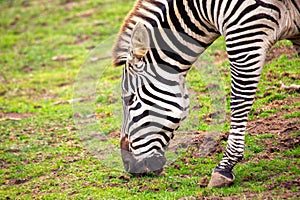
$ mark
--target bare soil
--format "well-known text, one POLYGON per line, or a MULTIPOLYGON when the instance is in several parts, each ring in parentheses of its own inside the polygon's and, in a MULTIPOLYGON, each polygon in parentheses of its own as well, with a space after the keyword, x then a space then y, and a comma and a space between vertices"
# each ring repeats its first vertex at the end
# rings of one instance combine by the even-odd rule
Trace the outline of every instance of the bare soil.
POLYGON ((287 55, 288 60, 293 58, 293 54, 296 54, 297 53, 295 47, 291 46, 275 46, 277 47, 272 47, 267 54, 265 62, 269 62, 283 54, 287 55))
POLYGON ((29 113, 1 113, 0 111, 0 120, 17 120, 15 121, 21 120, 21 119, 35 116, 35 114, 29 113))
POLYGON ((283 105, 290 105, 296 102, 300 102, 300 98, 294 98, 296 99, 282 100, 277 100, 260 109, 265 109, 265 107, 271 109, 275 108, 278 109, 282 109, 282 110, 280 112, 273 114, 266 118, 261 118, 253 120, 248 123, 248 134, 251 135, 272 134, 275 136, 272 138, 267 138, 263 140, 263 141, 267 148, 270 154, 277 151, 284 151, 288 149, 292 149, 300 145, 300 135, 293 135, 295 132, 300 130, 300 119, 295 117, 296 118, 289 118, 283 117, 288 114, 296 112, 300 112, 300 107, 298 106, 293 108, 293 110, 283 109, 283 105), (277 143, 274 142, 276 139, 277 143))

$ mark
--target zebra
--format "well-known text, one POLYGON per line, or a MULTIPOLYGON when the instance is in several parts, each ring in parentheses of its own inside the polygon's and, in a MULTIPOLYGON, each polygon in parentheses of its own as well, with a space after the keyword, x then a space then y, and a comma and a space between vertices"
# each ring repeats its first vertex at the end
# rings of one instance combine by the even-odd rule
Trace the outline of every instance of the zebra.
POLYGON ((122 81, 122 97, 124 117, 120 139, 121 153, 125 170, 133 174, 143 174, 149 172, 160 174, 166 162, 164 154, 167 147, 174 134, 187 114, 189 101, 185 82, 185 78, 191 66, 197 59, 215 40, 221 36, 225 38, 226 48, 230 64, 231 80, 230 106, 231 114, 230 131, 225 151, 221 160, 212 172, 208 187, 225 187, 233 184, 235 177, 232 171, 233 167, 244 157, 244 142, 249 110, 252 106, 267 52, 276 42, 282 39, 290 39, 300 56, 300 0, 234 0, 230 1, 200 0, 137 0, 133 8, 124 21, 113 49, 113 66, 124 65, 122 81))

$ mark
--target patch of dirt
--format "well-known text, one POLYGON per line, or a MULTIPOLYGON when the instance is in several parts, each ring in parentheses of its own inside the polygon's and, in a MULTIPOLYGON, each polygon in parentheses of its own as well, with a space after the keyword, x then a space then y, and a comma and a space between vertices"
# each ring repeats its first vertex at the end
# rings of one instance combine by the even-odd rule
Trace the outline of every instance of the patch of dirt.
MULTIPOLYGON (((258 140, 261 144, 266 146, 264 152, 258 154, 250 160, 245 160, 242 162, 252 162, 256 160, 267 159, 271 159, 275 155, 274 152, 280 152, 295 148, 300 145, 300 136, 293 134, 300 130, 300 118, 286 118, 283 116, 296 112, 300 112, 300 106, 294 106, 293 109, 287 109, 285 105, 292 105, 300 101, 300 97, 283 100, 275 100, 269 104, 265 105, 255 112, 259 113, 265 110, 279 110, 278 112, 265 118, 259 118, 249 121, 247 133, 252 136, 256 136, 264 134, 271 134, 274 136, 258 140)), ((270 191, 257 193, 244 191, 244 196, 219 197, 213 196, 206 196, 184 197, 180 199, 225 199, 229 200, 236 199, 286 199, 290 198, 292 199, 296 199, 300 197, 300 191, 292 191, 296 188, 300 188, 300 177, 293 178, 295 179, 271 183, 264 186, 270 191)), ((213 154, 223 152, 224 148, 221 146, 222 141, 227 141, 228 133, 219 134, 213 133, 195 132, 192 139, 193 143, 196 148, 191 155, 197 157, 204 153, 204 156, 209 156, 213 154), (218 140, 211 140, 212 137, 218 140)), ((206 187, 208 183, 208 178, 204 177, 199 186, 202 187, 206 187)), ((191 164, 188 158, 183 158, 182 162, 189 164, 191 164)), ((176 169, 180 169, 180 165, 175 165, 171 165, 176 169)), ((300 158, 300 155, 296 155, 292 157, 300 158)))
MULTIPOLYGON (((254 136, 265 134, 272 134, 275 136, 273 137, 260 140, 266 147, 267 153, 258 155, 259 158, 263 158, 267 159, 270 158, 270 153, 288 150, 289 149, 294 149, 295 147, 300 145, 300 136, 291 135, 300 129, 300 119, 295 117, 296 118, 286 118, 283 116, 296 112, 300 112, 300 106, 295 107, 291 110, 283 107, 289 105, 295 104, 296 102, 300 102, 300 98, 293 98, 295 99, 280 100, 276 100, 269 104, 265 105, 259 109, 255 113, 257 115, 266 110, 281 110, 274 114, 273 114, 266 118, 259 118, 249 121, 247 131, 248 134, 254 136)), ((171 144, 172 151, 176 152, 178 148, 183 148, 190 140, 192 145, 191 154, 195 157, 205 157, 220 153, 224 151, 224 147, 221 145, 223 141, 227 141, 229 133, 221 133, 197 131, 193 133, 183 132, 179 132, 178 135, 186 135, 183 137, 178 137, 176 132, 174 140, 171 144)))
POLYGON ((93 40, 92 39, 90 36, 86 35, 80 35, 76 37, 76 39, 75 44, 79 46, 80 46, 85 42, 93 40))
POLYGON ((277 183, 275 182, 266 186, 269 190, 272 190, 277 188, 286 189, 290 190, 294 188, 300 188, 300 177, 298 177, 292 180, 287 180, 283 182, 277 183))
POLYGON ((31 180, 31 178, 27 178, 25 179, 12 179, 8 180, 7 185, 11 185, 10 186, 14 185, 18 185, 23 184, 31 180))
POLYGON ((23 72, 28 73, 34 70, 33 68, 27 65, 24 66, 19 68, 19 70, 23 72))
MULTIPOLYGON (((286 112, 287 115, 289 111, 290 112, 294 112, 294 110, 290 111, 287 109, 283 109, 284 106, 295 104, 295 103, 300 102, 300 97, 296 98, 292 98, 284 100, 275 100, 268 104, 266 104, 261 107, 255 111, 254 112, 253 114, 255 115, 259 115, 261 113, 265 111, 270 110, 280 109, 286 112)), ((252 124, 251 121, 248 123, 248 130, 251 129, 252 125, 256 125, 254 124, 258 122, 256 121, 264 121, 265 118, 254 120, 253 120, 252 124)))
POLYGON ((293 58, 293 54, 296 54, 297 53, 296 49, 292 46, 278 46, 271 48, 267 54, 265 61, 266 63, 269 62, 283 54, 286 54, 288 59, 292 59, 293 58))
POLYGON ((282 199, 299 199, 300 193, 300 191, 296 191, 298 192, 291 193, 279 194, 275 194, 271 192, 261 192, 257 193, 249 192, 244 192, 244 195, 242 196, 233 196, 227 197, 211 196, 207 197, 203 196, 203 197, 199 195, 200 196, 194 197, 185 197, 181 199, 192 200, 192 199, 199 200, 237 200, 252 199, 263 200, 282 199))
POLYGON ((300 106, 296 106, 291 110, 287 109, 283 109, 283 105, 290 105, 296 102, 300 102, 300 98, 294 98, 296 99, 282 100, 277 100, 269 104, 262 107, 258 112, 258 113, 262 110, 278 109, 282 109, 280 112, 273 114, 266 118, 261 118, 249 121, 248 125, 248 129, 247 131, 249 135, 253 135, 255 136, 265 134, 272 134, 275 136, 271 138, 266 138, 260 141, 266 146, 267 156, 271 153, 275 152, 284 151, 288 149, 292 149, 300 145, 300 136, 298 135, 296 136, 292 134, 300 130, 300 119, 295 117, 296 118, 285 118, 284 115, 290 114, 296 112, 300 112, 300 106))
POLYGON ((0 120, 13 120, 17 121, 21 120, 25 118, 36 116, 35 114, 29 113, 0 113, 0 120))
POLYGON ((70 86, 74 84, 71 82, 64 82, 59 84, 56 86, 61 87, 70 86))
POLYGON ((113 132, 112 132, 108 135, 107 136, 108 138, 115 139, 120 139, 121 132, 119 131, 115 131, 113 132))
POLYGON ((228 60, 228 56, 227 51, 218 50, 220 51, 216 51, 212 56, 214 57, 214 64, 216 65, 220 65, 225 61, 223 60, 228 60))
POLYGON ((283 74, 282 72, 282 77, 286 77, 290 78, 294 80, 300 80, 300 74, 291 74, 288 72, 284 72, 283 74))
POLYGON ((128 181, 131 179, 130 176, 125 175, 127 174, 123 174, 119 176, 118 179, 128 181))
POLYGON ((228 135, 230 133, 219 133, 221 134, 214 132, 207 132, 203 134, 199 134, 194 137, 192 141, 193 141, 193 146, 195 146, 197 150, 194 154, 195 157, 205 157, 213 155, 217 153, 220 153, 224 151, 224 149, 221 144, 222 144, 222 141, 227 141, 228 135))

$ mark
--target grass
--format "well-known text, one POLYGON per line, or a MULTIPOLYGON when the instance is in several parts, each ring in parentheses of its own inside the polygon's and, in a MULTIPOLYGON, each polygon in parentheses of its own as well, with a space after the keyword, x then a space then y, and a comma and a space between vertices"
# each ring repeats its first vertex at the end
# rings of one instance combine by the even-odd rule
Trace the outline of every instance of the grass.
MULTIPOLYGON (((0 64, 1 68, 0 77, 0 199, 176 199, 192 196, 197 198, 230 197, 244 198, 254 193, 258 199, 266 197, 270 192, 274 198, 289 194, 299 195, 296 186, 284 187, 285 184, 299 177, 299 146, 272 153, 272 159, 265 158, 257 159, 268 151, 264 140, 275 140, 277 136, 268 132, 259 136, 247 135, 246 140, 245 160, 233 169, 238 178, 232 187, 219 189, 200 187, 210 176, 212 170, 221 158, 222 152, 205 158, 194 157, 189 152, 185 153, 165 170, 167 175, 160 177, 131 177, 120 168, 109 167, 98 158, 93 156, 76 125, 76 110, 68 101, 74 99, 74 85, 80 73, 93 57, 95 52, 101 51, 101 41, 107 41, 110 36, 117 33, 123 19, 134 3, 133 1, 100 0, 86 1, 55 0, 51 1, 32 1, 11 0, 9 1, 0 1, 0 64)), ((292 110, 300 106, 297 102, 279 107, 267 107, 274 102, 299 97, 299 93, 280 89, 280 80, 289 85, 293 83, 300 84, 293 76, 299 74, 299 59, 294 55, 283 55, 266 64, 259 87, 256 101, 250 114, 251 119, 262 119, 282 111, 291 111, 284 114, 283 119, 299 119, 299 112, 292 110)), ((121 68, 108 67, 95 74, 97 93, 94 104, 96 115, 102 126, 91 127, 105 134, 120 131, 121 121, 121 110, 119 96, 120 89, 116 85, 120 82, 121 68)), ((218 79, 205 80, 199 71, 193 67, 188 75, 188 85, 191 90, 191 111, 189 119, 180 130, 189 131, 210 131, 214 123, 208 120, 213 111, 211 89, 207 86, 218 79)), ((225 52, 224 39, 220 37, 208 51, 208 55, 220 60, 212 65, 217 65, 220 72, 220 79, 224 81, 225 101, 229 103, 230 75, 225 52)), ((218 130, 224 132, 229 131, 229 123, 227 119, 218 130)), ((289 42, 285 41, 275 45, 281 47, 291 46, 289 42)), ((294 137, 299 136, 299 132, 292 133, 294 137)), ((229 113, 228 103, 225 112, 229 113)), ((113 139, 108 142, 119 143, 113 139)))

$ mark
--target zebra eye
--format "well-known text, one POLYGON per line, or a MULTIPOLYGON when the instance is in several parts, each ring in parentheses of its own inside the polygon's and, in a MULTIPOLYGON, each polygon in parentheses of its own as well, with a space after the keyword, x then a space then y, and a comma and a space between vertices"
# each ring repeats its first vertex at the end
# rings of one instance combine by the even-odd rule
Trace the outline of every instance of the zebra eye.
POLYGON ((126 96, 123 97, 123 102, 124 100, 125 105, 129 106, 133 104, 135 99, 135 95, 134 94, 130 94, 132 95, 126 96))

